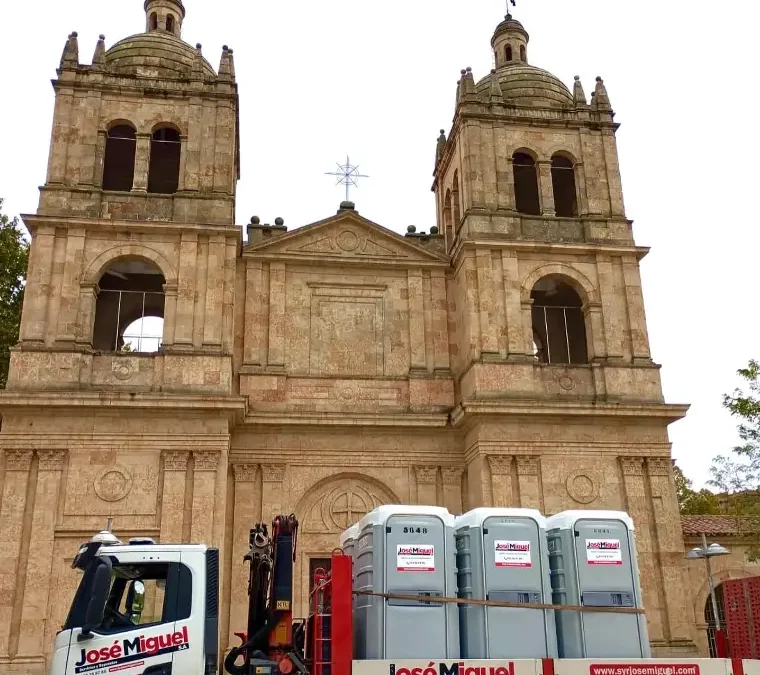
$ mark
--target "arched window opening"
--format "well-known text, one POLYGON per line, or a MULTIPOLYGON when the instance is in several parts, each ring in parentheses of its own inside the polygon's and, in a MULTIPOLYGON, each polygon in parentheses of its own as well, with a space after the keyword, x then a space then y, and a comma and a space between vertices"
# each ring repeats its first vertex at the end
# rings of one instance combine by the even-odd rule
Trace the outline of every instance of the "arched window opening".
POLYGON ((455 171, 453 180, 452 193, 452 200, 454 224, 455 231, 458 232, 461 226, 461 212, 460 199, 459 180, 458 171, 455 171))
POLYGON ((155 12, 151 14, 150 19, 150 26, 151 30, 157 30, 158 28, 158 19, 157 12, 156 14, 155 12))
POLYGON ((136 150, 136 130, 126 125, 120 125, 112 128, 107 132, 102 185, 103 190, 122 191, 131 191, 133 186, 136 150))
POLYGON ((446 193, 443 215, 447 248, 450 249, 453 245, 454 233, 452 219, 452 194, 450 188, 446 193))
POLYGON ((175 24, 173 15, 168 15, 166 19, 166 31, 174 33, 174 28, 175 24))
POLYGON ((541 211, 539 193, 537 167, 535 161, 528 153, 514 153, 513 160, 514 183, 516 207, 518 212, 529 215, 540 215, 541 211))
POLYGON ((552 159, 552 166, 551 171, 556 215, 560 217, 577 217, 578 213, 577 202, 577 195, 575 177, 575 170, 573 162, 566 157, 559 155, 555 155, 552 159))
POLYGON ((138 258, 119 260, 108 267, 99 282, 99 292, 96 305, 93 341, 93 347, 96 351, 150 353, 157 352, 162 345, 165 302, 164 289, 165 280, 160 270, 151 262, 138 258))
POLYGON ((513 61, 513 49, 511 45, 507 45, 505 49, 505 57, 507 62, 509 62, 513 61))
POLYGON ((523 44, 520 47, 520 59, 523 63, 527 61, 526 52, 526 48, 523 44))
POLYGON ((585 321, 581 298, 571 286, 556 277, 546 277, 536 284, 531 295, 533 301, 532 314, 532 322, 535 359, 541 364, 588 364, 588 354, 585 321))
POLYGON ((174 128, 160 128, 152 136, 148 182, 148 193, 173 194, 178 191, 180 164, 181 146, 180 135, 174 128))

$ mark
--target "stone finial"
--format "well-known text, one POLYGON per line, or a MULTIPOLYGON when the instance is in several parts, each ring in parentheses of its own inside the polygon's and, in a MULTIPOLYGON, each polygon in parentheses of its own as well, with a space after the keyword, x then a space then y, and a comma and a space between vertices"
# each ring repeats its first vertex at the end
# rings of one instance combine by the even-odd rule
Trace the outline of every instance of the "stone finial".
POLYGON ((230 51, 227 45, 224 45, 222 49, 222 54, 218 74, 219 81, 226 81, 231 82, 233 81, 230 51))
POLYGON ((462 79, 459 88, 459 99, 462 100, 476 95, 476 91, 474 79, 471 68, 469 67, 461 71, 462 79))
POLYGON ((597 76, 596 80, 595 95, 598 110, 610 111, 612 108, 608 94, 602 78, 597 76))
POLYGON ((445 152, 447 141, 445 130, 441 128, 440 132, 440 136, 438 137, 436 149, 436 167, 441 160, 445 152))
POLYGON ((598 101, 596 97, 596 91, 592 92, 591 97, 590 108, 593 110, 598 110, 598 101))
POLYGON ((96 46, 92 61, 92 68, 98 70, 102 70, 105 66, 105 55, 106 51, 105 44, 105 36, 101 34, 97 43, 96 46))
POLYGON ((230 70, 233 82, 234 80, 235 82, 236 78, 234 59, 233 49, 230 48, 228 54, 229 54, 230 70))
POLYGON ((79 64, 78 33, 75 31, 69 35, 63 51, 60 65, 61 69, 74 69, 78 68, 79 64))
POLYGON ((504 99, 503 92, 500 85, 499 79, 496 73, 496 69, 491 69, 491 84, 489 96, 489 100, 491 104, 500 104, 504 103, 504 99))
POLYGON ((576 108, 585 107, 587 106, 587 101, 583 86, 580 80, 580 77, 576 75, 574 83, 573 94, 574 103, 576 108))

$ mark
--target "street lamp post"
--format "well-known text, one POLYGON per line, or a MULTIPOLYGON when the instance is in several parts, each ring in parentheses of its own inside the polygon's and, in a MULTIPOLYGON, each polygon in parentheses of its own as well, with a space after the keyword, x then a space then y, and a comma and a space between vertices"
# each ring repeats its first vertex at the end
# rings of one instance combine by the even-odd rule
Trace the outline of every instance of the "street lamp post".
POLYGON ((725 652, 725 643, 723 633, 721 626, 711 566, 711 558, 713 557, 730 554, 725 547, 715 543, 708 546, 705 533, 701 533, 702 547, 696 547, 687 553, 686 559, 698 559, 702 558, 705 560, 708 582, 709 591, 715 624, 715 637, 717 656, 722 657, 727 656, 725 652))

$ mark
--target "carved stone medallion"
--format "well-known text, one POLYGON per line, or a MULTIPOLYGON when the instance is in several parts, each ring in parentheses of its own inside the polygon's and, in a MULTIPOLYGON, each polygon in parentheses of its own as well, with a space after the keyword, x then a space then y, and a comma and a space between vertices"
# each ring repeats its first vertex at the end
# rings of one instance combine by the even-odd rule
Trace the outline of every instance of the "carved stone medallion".
POLYGON ((566 480, 566 488, 569 496, 575 501, 581 504, 589 504, 595 501, 599 496, 599 486, 595 478, 584 471, 577 471, 570 474, 566 480))
POLYGON ((126 498, 132 490, 133 480, 131 474, 127 468, 118 466, 109 467, 101 470, 94 482, 94 489, 98 497, 104 501, 112 503, 120 501, 126 498))

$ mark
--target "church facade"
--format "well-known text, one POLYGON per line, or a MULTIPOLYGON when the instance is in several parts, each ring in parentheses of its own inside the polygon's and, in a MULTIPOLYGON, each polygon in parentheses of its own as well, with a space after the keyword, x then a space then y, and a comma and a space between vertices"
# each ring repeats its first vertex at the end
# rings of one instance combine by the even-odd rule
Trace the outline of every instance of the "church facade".
POLYGON ((342 530, 381 503, 441 504, 456 514, 480 505, 532 507, 549 514, 572 508, 625 509, 635 519, 646 610, 655 655, 696 654, 700 616, 684 573, 684 544, 671 466, 668 425, 686 415, 686 406, 666 404, 648 340, 638 264, 648 250, 637 245, 624 207, 616 148, 614 112, 601 78, 588 100, 578 79, 571 90, 549 73, 529 64, 526 29, 509 16, 497 27, 491 43, 496 67, 478 82, 470 70, 461 71, 453 127, 440 135, 435 154, 436 229, 401 236, 369 220, 348 201, 326 219, 288 232, 283 223, 235 225, 235 196, 240 164, 238 89, 233 50, 224 48, 218 70, 180 37, 185 10, 180 0, 145 0, 146 31, 107 47, 101 36, 90 66, 80 62, 76 32, 68 37, 54 86, 56 99, 47 176, 37 213, 23 218, 33 237, 20 340, 13 352, 8 389, 0 394, 0 672, 40 673, 79 579, 70 564, 78 546, 112 518, 119 537, 150 536, 162 542, 202 542, 220 547, 222 560, 222 647, 245 625, 247 535, 254 522, 292 511, 301 523, 296 574, 296 605, 304 614, 313 570, 328 558, 342 530))

